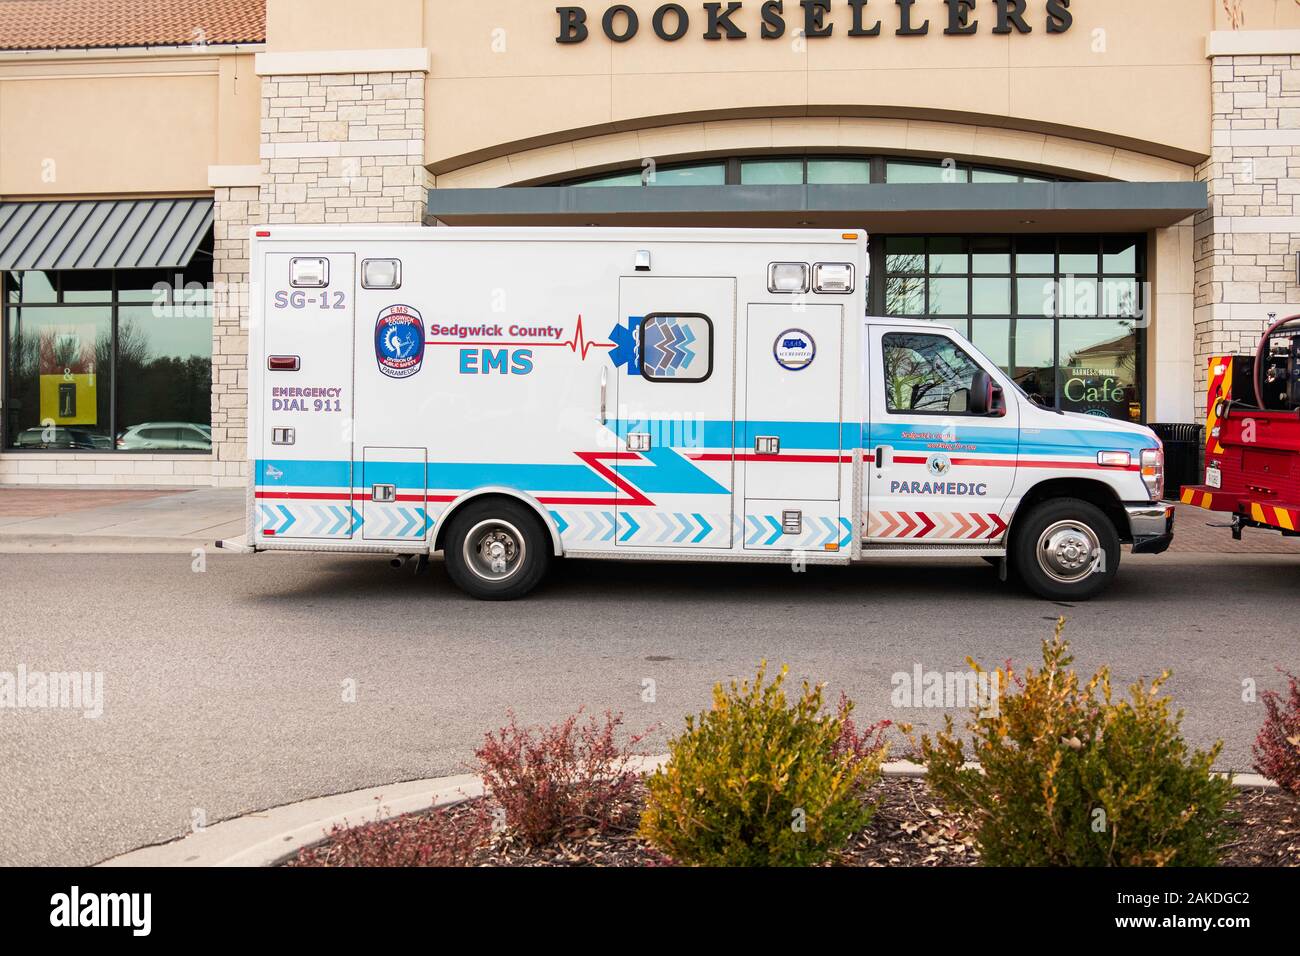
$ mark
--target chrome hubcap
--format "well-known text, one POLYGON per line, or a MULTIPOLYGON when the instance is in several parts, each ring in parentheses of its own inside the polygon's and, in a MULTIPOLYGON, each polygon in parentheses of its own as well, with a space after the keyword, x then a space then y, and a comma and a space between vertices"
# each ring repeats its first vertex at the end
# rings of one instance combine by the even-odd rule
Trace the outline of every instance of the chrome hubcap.
POLYGON ((1087 525, 1077 521, 1068 520, 1058 522, 1045 529, 1038 540, 1037 553, 1040 566, 1048 576, 1061 583, 1073 583, 1092 573, 1095 563, 1101 555, 1100 541, 1094 531, 1087 525))
POLYGON ((487 519, 475 525, 466 536, 463 553, 466 564, 476 576, 488 581, 503 581, 515 574, 523 564, 526 548, 523 536, 517 528, 508 522, 498 519, 487 519))

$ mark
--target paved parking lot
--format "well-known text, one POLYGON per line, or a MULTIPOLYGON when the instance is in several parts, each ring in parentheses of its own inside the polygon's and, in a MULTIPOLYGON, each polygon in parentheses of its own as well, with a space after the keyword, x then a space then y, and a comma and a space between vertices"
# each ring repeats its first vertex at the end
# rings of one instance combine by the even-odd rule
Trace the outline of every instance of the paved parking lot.
POLYGON ((1224 738, 1223 768, 1245 769, 1263 708, 1242 701, 1242 680, 1277 686, 1276 665, 1300 669, 1291 615, 1300 578, 1300 556, 1126 558, 1116 586, 1102 599, 1076 608, 1040 602, 999 584, 980 560, 792 572, 785 567, 565 562, 531 600, 505 604, 474 603, 452 589, 438 565, 420 579, 372 557, 213 554, 197 573, 189 555, 0 554, 0 670, 102 672, 103 715, 93 720, 66 709, 0 709, 0 862, 86 863, 185 833, 191 825, 312 796, 463 770, 480 736, 513 707, 526 722, 556 721, 581 704, 624 711, 633 730, 657 725, 646 746, 660 751, 685 714, 707 707, 712 682, 750 675, 761 658, 790 664, 793 677, 829 682, 832 698, 842 689, 858 700, 860 717, 911 720, 922 730, 939 725, 943 711, 891 707, 892 675, 913 669, 962 670, 968 654, 984 662, 1031 661, 1057 614, 1066 614, 1082 669, 1110 662, 1119 684, 1172 666, 1171 689, 1187 712, 1186 733, 1198 745, 1224 738), (654 702, 642 699, 653 680, 654 702))

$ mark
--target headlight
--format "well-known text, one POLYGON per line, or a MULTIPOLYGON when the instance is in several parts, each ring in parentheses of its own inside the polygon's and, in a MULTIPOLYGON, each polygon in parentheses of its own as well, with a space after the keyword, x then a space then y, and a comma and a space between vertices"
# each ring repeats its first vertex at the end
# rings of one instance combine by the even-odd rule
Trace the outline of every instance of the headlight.
POLYGON ((1141 475, 1153 501, 1162 500, 1164 493, 1164 464, 1163 445, 1156 448, 1143 449, 1140 456, 1141 475))

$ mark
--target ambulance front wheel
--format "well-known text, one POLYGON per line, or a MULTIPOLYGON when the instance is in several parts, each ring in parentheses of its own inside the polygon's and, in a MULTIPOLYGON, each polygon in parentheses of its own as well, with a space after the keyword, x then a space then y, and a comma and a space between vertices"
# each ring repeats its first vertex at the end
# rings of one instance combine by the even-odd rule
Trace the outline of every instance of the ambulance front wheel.
POLYGON ((1048 600, 1085 600, 1097 595, 1109 585, 1119 567, 1120 545, 1115 527, 1103 511, 1087 501, 1064 498, 1041 502, 1015 524, 1009 554, 1018 576, 1033 593, 1048 600))
POLYGON ((550 540, 535 513, 523 505, 510 500, 495 499, 467 504, 453 518, 445 539, 444 556, 447 572, 453 583, 471 596, 483 600, 510 600, 524 596, 540 582, 548 567, 550 556, 550 540))

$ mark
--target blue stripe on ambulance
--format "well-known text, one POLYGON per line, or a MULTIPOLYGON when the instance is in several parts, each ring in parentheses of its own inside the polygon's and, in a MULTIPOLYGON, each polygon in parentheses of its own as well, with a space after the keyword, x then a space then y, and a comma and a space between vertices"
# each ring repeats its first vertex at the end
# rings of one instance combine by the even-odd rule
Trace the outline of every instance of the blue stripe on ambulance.
MULTIPOLYGON (((368 461, 364 463, 366 484, 383 483, 409 488, 465 490, 492 485, 514 487, 537 493, 611 492, 611 484, 585 464, 434 462, 428 464, 368 461)), ((1141 434, 1118 431, 1078 429, 1044 429, 1040 431, 974 426, 953 428, 951 441, 973 446, 969 453, 1040 458, 1093 459, 1098 447, 1136 452, 1153 444, 1141 434)), ((661 445, 641 454, 647 463, 620 463, 620 472, 647 494, 728 494, 728 490, 672 449, 661 445)), ((863 425, 856 423, 741 421, 735 423, 736 436, 778 434, 785 449, 853 451, 863 425)), ((256 481, 258 487, 351 488, 353 474, 361 478, 362 462, 310 460, 257 460, 256 481)), ((688 442, 674 447, 732 448, 733 423, 726 421, 696 422, 683 434, 681 422, 616 420, 609 424, 621 437, 642 428, 673 441, 685 437, 688 442)), ((927 429, 926 422, 913 419, 904 424, 873 423, 870 443, 905 450, 929 450, 935 439, 903 436, 927 429)), ((736 442, 736 447, 746 449, 751 442, 736 442)))

